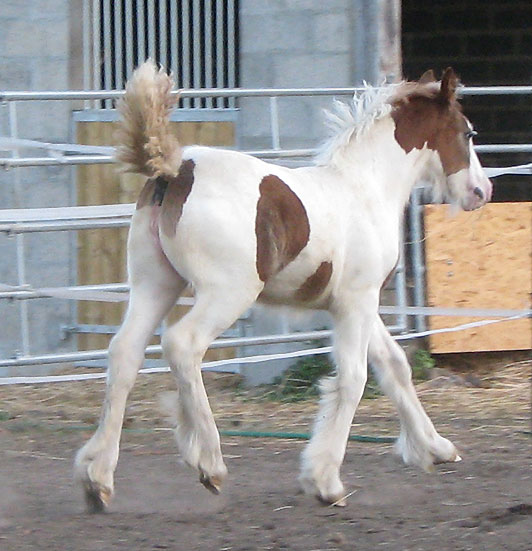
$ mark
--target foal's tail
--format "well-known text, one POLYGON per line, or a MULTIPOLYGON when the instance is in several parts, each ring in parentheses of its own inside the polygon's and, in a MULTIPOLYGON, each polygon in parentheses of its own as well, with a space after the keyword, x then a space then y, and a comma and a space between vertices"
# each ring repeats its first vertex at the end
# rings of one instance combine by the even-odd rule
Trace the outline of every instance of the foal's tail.
POLYGON ((126 86, 126 94, 117 105, 122 117, 121 126, 117 134, 119 142, 116 158, 123 166, 123 171, 143 174, 151 178, 159 176, 176 176, 181 162, 182 149, 176 138, 169 130, 169 116, 177 98, 170 96, 175 82, 162 69, 158 70, 151 58, 136 69, 126 86))

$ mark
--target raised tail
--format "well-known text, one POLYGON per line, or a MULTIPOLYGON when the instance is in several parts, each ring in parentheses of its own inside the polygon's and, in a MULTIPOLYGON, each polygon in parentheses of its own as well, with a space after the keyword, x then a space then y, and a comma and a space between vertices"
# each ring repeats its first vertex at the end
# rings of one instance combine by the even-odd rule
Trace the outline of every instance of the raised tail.
POLYGON ((169 115, 177 99, 171 95, 174 84, 173 80, 162 69, 158 69, 152 60, 148 60, 136 69, 127 84, 125 96, 118 102, 118 109, 122 117, 121 125, 117 135, 119 144, 115 158, 123 165, 123 171, 143 174, 151 178, 159 176, 176 176, 181 163, 182 149, 175 136, 169 130, 169 115))

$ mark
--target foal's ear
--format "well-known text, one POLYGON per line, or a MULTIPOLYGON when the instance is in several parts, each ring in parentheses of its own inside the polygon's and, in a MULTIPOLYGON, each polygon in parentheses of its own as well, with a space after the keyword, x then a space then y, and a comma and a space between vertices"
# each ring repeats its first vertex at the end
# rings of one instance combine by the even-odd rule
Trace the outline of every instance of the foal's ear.
POLYGON ((439 96, 442 101, 446 102, 450 102, 454 99, 456 94, 456 90, 459 85, 459 80, 453 69, 449 66, 444 72, 442 76, 440 92, 439 96))
POLYGON ((423 73, 423 75, 419 78, 418 83, 421 84, 426 84, 431 83, 436 81, 436 79, 434 73, 432 69, 430 69, 423 73))

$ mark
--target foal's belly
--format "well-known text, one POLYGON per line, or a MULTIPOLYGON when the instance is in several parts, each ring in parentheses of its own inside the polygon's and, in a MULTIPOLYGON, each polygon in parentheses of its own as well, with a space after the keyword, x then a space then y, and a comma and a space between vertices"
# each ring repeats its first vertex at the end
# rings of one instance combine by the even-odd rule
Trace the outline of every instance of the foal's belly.
POLYGON ((327 308, 333 285, 334 267, 332 261, 323 261, 319 263, 306 264, 296 260, 266 282, 263 290, 257 299, 261 302, 268 304, 286 304, 306 308, 314 308, 318 309, 327 308))

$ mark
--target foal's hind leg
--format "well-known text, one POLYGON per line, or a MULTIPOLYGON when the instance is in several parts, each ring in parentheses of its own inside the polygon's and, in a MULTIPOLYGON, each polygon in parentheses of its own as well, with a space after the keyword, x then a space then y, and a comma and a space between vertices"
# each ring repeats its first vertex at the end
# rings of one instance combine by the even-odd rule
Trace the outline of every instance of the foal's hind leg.
POLYGON ((454 446, 451 442, 438 434, 418 399, 411 377, 411 370, 403 350, 390 335, 380 318, 375 325, 373 334, 370 340, 368 360, 383 389, 397 407, 401 424, 400 436, 396 444, 396 449, 403 459, 405 463, 418 465, 426 470, 431 470, 433 465, 437 463, 459 461, 460 459, 454 446))
POLYGON ((176 424, 175 432, 178 447, 185 462, 199 471, 201 481, 205 487, 214 493, 218 493, 227 472, 221 453, 219 436, 204 387, 201 372, 201 361, 210 343, 236 320, 254 301, 258 292, 243 292, 244 287, 233 281, 232 289, 221 288, 206 292, 196 289, 196 303, 184 317, 166 331, 162 340, 163 350, 175 376, 177 385, 176 424))
POLYGON ((88 508, 92 512, 102 511, 108 503, 113 493, 113 474, 118 460, 120 436, 127 397, 135 381, 138 370, 143 365, 145 348, 159 323, 173 305, 185 286, 185 282, 168 263, 154 243, 149 232, 147 214, 137 212, 130 232, 129 253, 129 265, 131 292, 130 302, 123 324, 111 343, 109 349, 109 362, 106 394, 99 426, 92 438, 78 451, 75 463, 75 475, 83 487, 88 508))

